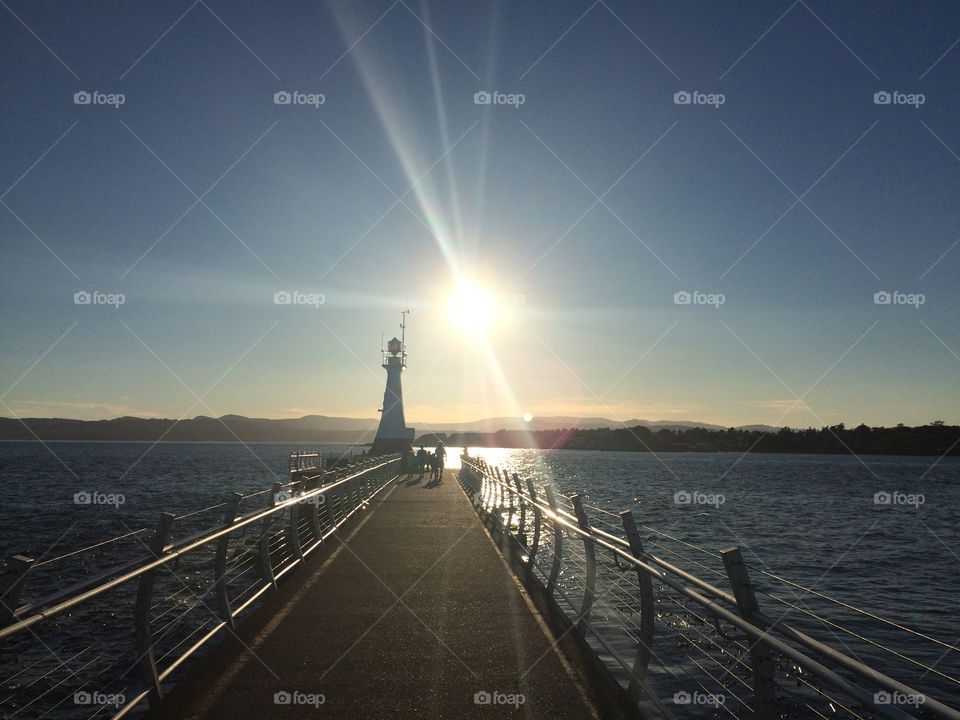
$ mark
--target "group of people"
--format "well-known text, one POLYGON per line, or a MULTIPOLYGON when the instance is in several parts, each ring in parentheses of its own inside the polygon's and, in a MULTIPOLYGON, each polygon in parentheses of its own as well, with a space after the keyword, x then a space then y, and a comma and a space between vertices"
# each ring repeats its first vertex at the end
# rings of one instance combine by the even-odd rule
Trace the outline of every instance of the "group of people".
POLYGON ((419 472, 418 479, 422 479, 425 473, 429 470, 431 480, 441 480, 446 456, 446 451, 442 442, 439 442, 434 452, 430 453, 422 445, 416 454, 416 470, 419 472))

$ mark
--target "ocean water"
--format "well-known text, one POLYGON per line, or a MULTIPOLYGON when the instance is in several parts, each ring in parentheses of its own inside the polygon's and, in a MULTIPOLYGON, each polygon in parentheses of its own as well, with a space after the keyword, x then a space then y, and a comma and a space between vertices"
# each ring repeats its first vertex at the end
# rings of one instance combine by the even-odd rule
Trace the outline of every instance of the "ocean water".
MULTIPOLYGON (((960 462, 957 458, 785 455, 751 455, 695 453, 666 454, 488 449, 470 449, 490 463, 554 487, 562 494, 584 493, 593 520, 612 531, 620 522, 613 513, 631 508, 647 542, 678 549, 695 559, 699 552, 665 540, 663 534, 705 551, 704 567, 717 567, 707 554, 738 545, 759 585, 779 593, 785 587, 762 573, 771 573, 955 645, 960 641, 958 602, 960 595, 960 462)), ((143 552, 142 542, 164 511, 184 515, 208 508, 176 523, 174 538, 221 522, 222 504, 231 491, 254 492, 286 480, 288 455, 299 447, 281 444, 89 443, 0 443, 0 479, 3 495, 0 523, 0 557, 19 553, 48 560, 126 533, 126 539, 49 564, 32 574, 23 592, 26 599, 39 597, 85 575, 143 552)), ((960 677, 960 655, 827 602, 789 587, 789 599, 803 598, 810 610, 827 612, 858 633, 954 678, 960 677)), ((872 646, 831 631, 816 637, 959 706, 957 685, 872 646)), ((121 626, 128 627, 130 608, 100 607, 121 626)), ((775 616, 779 608, 761 598, 761 606, 775 616)), ((98 629, 84 626, 76 642, 98 629)), ((705 577, 723 588, 723 578, 705 577)), ((32 660, 20 655, 18 668, 32 660)))

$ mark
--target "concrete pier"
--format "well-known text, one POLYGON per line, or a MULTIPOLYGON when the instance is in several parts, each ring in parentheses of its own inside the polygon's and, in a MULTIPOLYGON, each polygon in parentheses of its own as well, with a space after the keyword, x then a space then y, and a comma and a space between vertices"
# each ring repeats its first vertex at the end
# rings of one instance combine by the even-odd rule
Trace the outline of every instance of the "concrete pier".
POLYGON ((623 718, 635 716, 608 675, 589 656, 575 632, 537 605, 536 592, 529 592, 512 572, 456 480, 456 470, 446 470, 442 483, 403 476, 344 527, 266 602, 196 664, 147 717, 183 720, 190 718, 412 718, 513 717, 536 718, 623 718))

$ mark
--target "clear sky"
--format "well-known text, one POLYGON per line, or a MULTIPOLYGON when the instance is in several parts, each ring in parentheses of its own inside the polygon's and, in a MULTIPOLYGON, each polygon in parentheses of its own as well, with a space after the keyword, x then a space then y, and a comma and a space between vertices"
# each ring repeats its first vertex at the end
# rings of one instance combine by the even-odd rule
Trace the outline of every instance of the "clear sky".
POLYGON ((240 414, 272 418, 319 414, 373 417, 383 394, 379 335, 397 333, 401 308, 410 307, 406 411, 411 423, 534 413, 788 425, 960 422, 960 124, 960 7, 954 2, 537 2, 289 2, 39 3, 5 0, 0 9, 0 187, 1 415, 87 418, 240 414), (448 312, 448 300, 464 283, 481 289, 494 314, 486 332, 462 332, 448 312), (123 305, 75 303, 75 292, 97 292, 123 296, 123 305), (275 304, 275 292, 323 295, 316 305, 275 304), (291 104, 275 104, 275 93, 297 91, 291 104), (890 304, 875 304, 876 292, 898 293, 890 304))

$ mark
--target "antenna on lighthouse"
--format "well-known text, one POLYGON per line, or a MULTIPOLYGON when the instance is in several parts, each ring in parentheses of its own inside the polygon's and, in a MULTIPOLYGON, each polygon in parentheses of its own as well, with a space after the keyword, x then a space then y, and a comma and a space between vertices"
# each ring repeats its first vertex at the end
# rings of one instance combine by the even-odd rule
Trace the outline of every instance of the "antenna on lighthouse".
POLYGON ((405 339, 406 317, 411 311, 408 309, 401 312, 402 317, 401 328, 402 332, 401 337, 401 353, 402 365, 406 367, 406 352, 405 339))

